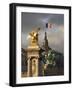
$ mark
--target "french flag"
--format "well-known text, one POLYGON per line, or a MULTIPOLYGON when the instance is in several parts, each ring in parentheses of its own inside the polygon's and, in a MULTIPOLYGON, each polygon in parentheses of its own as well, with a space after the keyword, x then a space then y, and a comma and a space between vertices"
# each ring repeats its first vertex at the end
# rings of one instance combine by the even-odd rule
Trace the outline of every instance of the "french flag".
POLYGON ((51 29, 53 28, 53 24, 51 23, 46 23, 46 28, 51 29))

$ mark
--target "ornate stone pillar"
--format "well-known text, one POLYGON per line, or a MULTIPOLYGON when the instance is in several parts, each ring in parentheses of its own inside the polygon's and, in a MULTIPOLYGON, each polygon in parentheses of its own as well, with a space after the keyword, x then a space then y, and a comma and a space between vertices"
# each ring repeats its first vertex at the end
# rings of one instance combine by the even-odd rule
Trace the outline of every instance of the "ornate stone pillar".
POLYGON ((27 75, 29 78, 30 74, 30 58, 28 58, 27 65, 27 75))

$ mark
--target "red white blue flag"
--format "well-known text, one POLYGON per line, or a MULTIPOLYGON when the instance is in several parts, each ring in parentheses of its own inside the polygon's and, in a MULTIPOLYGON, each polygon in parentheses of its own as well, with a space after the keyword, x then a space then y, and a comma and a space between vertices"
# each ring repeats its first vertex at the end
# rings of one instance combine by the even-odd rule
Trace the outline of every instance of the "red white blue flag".
POLYGON ((46 28, 51 29, 53 28, 54 24, 50 23, 46 23, 46 28))

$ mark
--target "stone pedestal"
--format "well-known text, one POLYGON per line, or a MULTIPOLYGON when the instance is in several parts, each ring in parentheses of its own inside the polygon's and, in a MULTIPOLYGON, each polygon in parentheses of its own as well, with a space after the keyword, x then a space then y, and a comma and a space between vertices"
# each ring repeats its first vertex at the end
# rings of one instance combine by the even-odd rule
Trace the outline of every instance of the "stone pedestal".
POLYGON ((27 75, 29 77, 34 77, 39 76, 39 52, 40 48, 37 46, 29 46, 27 49, 27 54, 28 62, 27 60, 28 64, 28 68, 27 75))

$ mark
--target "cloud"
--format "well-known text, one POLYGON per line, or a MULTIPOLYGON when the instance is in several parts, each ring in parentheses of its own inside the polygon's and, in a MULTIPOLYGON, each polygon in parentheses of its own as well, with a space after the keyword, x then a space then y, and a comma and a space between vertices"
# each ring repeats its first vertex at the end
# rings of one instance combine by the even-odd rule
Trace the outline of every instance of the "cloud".
POLYGON ((28 42, 29 38, 27 41, 27 38, 29 34, 29 32, 31 32, 34 27, 40 27, 41 29, 39 32, 39 44, 42 45, 44 41, 45 30, 47 33, 47 37, 49 44, 51 48, 55 49, 55 50, 63 53, 64 45, 64 15, 62 14, 45 14, 39 13, 41 14, 37 13, 36 14, 34 13, 22 13, 22 26, 21 41, 21 45, 23 48, 27 48, 28 44, 29 40, 28 42), (45 27, 47 22, 52 23, 54 25, 52 29, 50 30, 45 27))
POLYGON ((55 32, 54 30, 50 32, 52 33, 48 34, 47 33, 49 45, 54 49, 57 51, 62 52, 63 54, 64 44, 64 26, 63 25, 59 26, 61 25, 57 26, 55 32))
POLYGON ((57 25, 64 25, 64 15, 62 14, 58 15, 60 14, 54 14, 56 15, 52 15, 52 16, 49 21, 49 22, 54 24, 55 23, 57 25))

